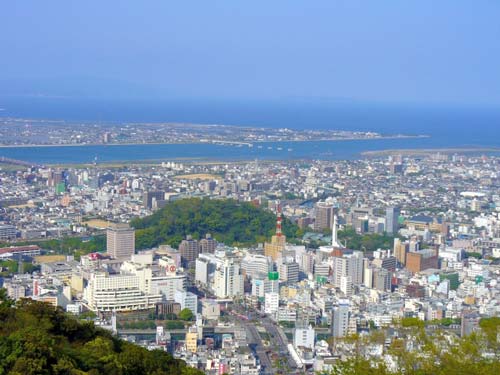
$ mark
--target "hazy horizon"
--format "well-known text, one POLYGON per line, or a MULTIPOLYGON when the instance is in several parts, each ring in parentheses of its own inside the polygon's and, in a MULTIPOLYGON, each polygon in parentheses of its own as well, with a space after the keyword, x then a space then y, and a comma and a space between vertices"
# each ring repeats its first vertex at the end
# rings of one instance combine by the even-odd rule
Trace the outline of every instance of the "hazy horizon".
POLYGON ((428 0, 400 2, 385 0, 375 2, 319 0, 308 4, 298 1, 256 1, 249 3, 226 1, 187 1, 176 3, 153 0, 146 3, 129 0, 104 2, 93 0, 75 3, 58 0, 49 3, 29 0, 21 2, 5 2, 0 5, 0 42, 3 58, 0 74, 0 95, 9 98, 53 97, 158 100, 199 100, 205 98, 220 100, 281 100, 348 101, 481 107, 500 107, 500 22, 500 3, 486 0, 472 2, 445 0, 438 2, 428 0))

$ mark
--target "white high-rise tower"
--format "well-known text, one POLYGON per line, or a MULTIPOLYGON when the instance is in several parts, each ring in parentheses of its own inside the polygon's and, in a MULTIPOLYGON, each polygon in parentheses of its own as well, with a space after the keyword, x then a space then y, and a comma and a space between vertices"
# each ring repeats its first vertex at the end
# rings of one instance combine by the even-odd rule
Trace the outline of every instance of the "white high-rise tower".
POLYGON ((332 247, 334 248, 338 248, 342 247, 340 243, 338 242, 337 231, 337 224, 338 226, 337 219, 338 221, 337 216, 335 213, 332 228, 332 247))

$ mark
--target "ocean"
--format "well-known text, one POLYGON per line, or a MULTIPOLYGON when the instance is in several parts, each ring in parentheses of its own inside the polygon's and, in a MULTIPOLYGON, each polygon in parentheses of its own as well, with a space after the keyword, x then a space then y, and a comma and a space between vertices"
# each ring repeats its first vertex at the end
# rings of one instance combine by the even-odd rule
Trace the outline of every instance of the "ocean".
POLYGON ((0 148, 0 156, 40 163, 91 163, 96 157, 98 161, 179 160, 185 159, 208 160, 235 160, 350 159, 359 158, 362 152, 392 149, 403 149, 500 147, 500 109, 377 103, 366 103, 344 100, 329 101, 320 99, 314 100, 304 100, 294 99, 267 101, 177 100, 152 101, 134 100, 101 100, 57 98, 12 98, 0 98, 0 117, 8 117, 79 121, 94 123, 119 122, 183 122, 299 129, 341 129, 379 132, 386 135, 402 134, 413 135, 428 135, 428 138, 383 139, 375 140, 265 143, 256 144, 253 148, 205 144, 187 145, 144 145, 0 148))

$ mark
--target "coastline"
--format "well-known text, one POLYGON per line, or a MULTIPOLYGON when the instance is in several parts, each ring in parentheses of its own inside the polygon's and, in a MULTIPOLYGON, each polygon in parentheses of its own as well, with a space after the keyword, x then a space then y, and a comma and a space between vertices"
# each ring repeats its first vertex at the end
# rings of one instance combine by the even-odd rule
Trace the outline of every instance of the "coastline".
POLYGON ((243 143, 248 144, 280 143, 319 142, 355 141, 385 140, 390 139, 410 139, 429 138, 432 136, 426 135, 395 135, 391 136, 370 137, 360 138, 353 137, 343 138, 323 138, 308 140, 279 140, 249 141, 243 140, 225 141, 217 140, 204 142, 200 141, 186 142, 162 142, 140 143, 92 143, 78 144, 74 143, 68 144, 24 144, 18 145, 0 144, 0 149, 5 148, 20 148, 63 147, 111 146, 132 146, 165 145, 195 145, 202 144, 228 146, 236 146, 243 143))

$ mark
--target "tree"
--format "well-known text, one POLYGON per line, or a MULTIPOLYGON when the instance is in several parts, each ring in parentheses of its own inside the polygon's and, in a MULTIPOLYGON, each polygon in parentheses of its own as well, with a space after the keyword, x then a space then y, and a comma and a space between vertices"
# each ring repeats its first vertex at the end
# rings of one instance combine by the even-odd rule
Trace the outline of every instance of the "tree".
POLYGON ((172 375, 176 374, 193 375, 202 374, 197 370, 186 366, 185 362, 175 359, 169 354, 163 351, 150 351, 130 343, 122 341, 112 336, 110 332, 98 328, 91 322, 81 321, 67 314, 61 309, 48 304, 27 299, 19 301, 15 304, 8 298, 4 289, 0 289, 0 374, 25 375, 23 374, 90 375, 104 374, 117 375, 137 374, 152 375, 172 375))
MULTIPOLYGON (((150 216, 140 219, 131 220, 131 224, 136 230, 136 248, 148 248, 162 244, 168 244, 176 248, 186 235, 192 235, 194 239, 202 238, 209 232, 215 239, 228 245, 249 245, 264 241, 274 234, 275 229, 276 217, 273 213, 256 207, 246 202, 239 202, 231 199, 221 200, 191 198, 171 202, 150 216)), ((292 240, 302 235, 302 231, 296 225, 286 218, 283 218, 283 231, 287 238, 292 240)))
POLYGON ((192 320, 194 316, 191 310, 187 308, 183 308, 185 309, 181 310, 178 316, 179 316, 179 319, 186 321, 190 321, 192 320))

